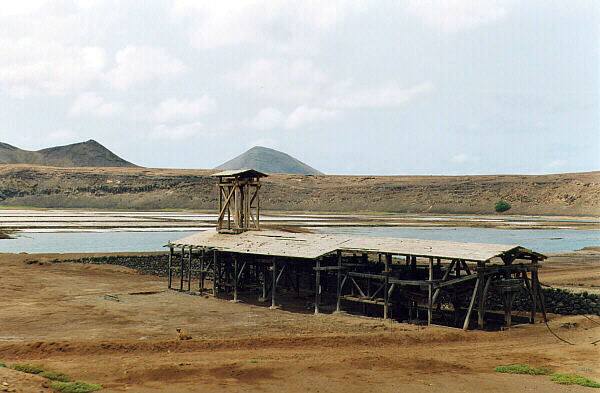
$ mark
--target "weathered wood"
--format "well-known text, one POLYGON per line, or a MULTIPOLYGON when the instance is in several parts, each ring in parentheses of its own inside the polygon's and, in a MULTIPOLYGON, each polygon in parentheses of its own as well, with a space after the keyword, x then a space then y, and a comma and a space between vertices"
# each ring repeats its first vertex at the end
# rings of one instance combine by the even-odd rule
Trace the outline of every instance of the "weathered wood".
POLYGON ((205 273, 206 275, 205 266, 205 250, 203 247, 201 251, 200 266, 200 272, 199 287, 199 291, 200 295, 202 295, 204 291, 205 287, 205 273))
POLYGON ((485 262, 506 252, 518 252, 522 257, 532 252, 517 246, 510 246, 489 244, 449 242, 415 239, 403 239, 368 237, 341 236, 304 233, 285 233, 274 231, 251 231, 242 233, 235 237, 219 233, 215 231, 208 230, 179 240, 175 243, 196 247, 210 247, 228 252, 251 253, 269 256, 276 256, 305 258, 311 260, 338 251, 347 252, 362 251, 388 253, 394 255, 412 255, 411 260, 415 257, 429 257, 478 262, 485 262))
POLYGON ((213 250, 213 296, 217 297, 218 293, 218 277, 217 250, 213 250))
POLYGON ((337 277, 336 308, 336 312, 340 313, 341 301, 341 277, 342 259, 342 255, 341 251, 337 251, 337 277))
POLYGON ((277 262, 273 259, 272 266, 272 279, 271 298, 272 302, 271 303, 271 308, 273 309, 277 308, 276 301, 276 297, 277 277, 277 262))
POLYGON ((193 249, 189 248, 188 261, 187 281, 187 291, 190 292, 191 290, 192 269, 192 250, 193 249))
POLYGON ((387 319, 389 314, 389 294, 388 290, 389 282, 389 277, 391 270, 392 258, 392 254, 385 254, 385 280, 383 285, 384 287, 384 319, 387 319))
POLYGON ((469 326, 470 319, 472 310, 478 293, 478 289, 481 284, 481 282, 479 278, 477 278, 473 292, 471 298, 463 326, 463 330, 467 330, 469 326))
POLYGON ((447 286, 451 286, 459 283, 477 278, 477 274, 473 274, 469 275, 460 277, 454 279, 436 283, 434 285, 435 288, 442 288, 447 286))
POLYGON ((233 297, 233 301, 236 302, 238 301, 238 258, 234 256, 233 258, 234 260, 234 266, 233 285, 234 293, 233 297))
POLYGON ((181 249, 180 262, 180 286, 179 290, 182 291, 183 291, 184 273, 184 255, 185 247, 182 247, 181 249))
POLYGON ((371 299, 353 296, 347 295, 343 295, 342 298, 344 300, 360 303, 367 304, 371 304, 383 306, 385 304, 384 300, 371 299))
MULTIPOLYGON (((450 264, 444 274, 442 278, 442 281, 446 281, 450 274, 455 263, 456 263, 453 259, 450 264)), ((440 288, 437 288, 434 293, 432 300, 432 304, 435 304, 441 290, 440 288)))
POLYGON ((319 306, 321 298, 321 290, 320 273, 320 269, 318 269, 320 266, 320 259, 317 259, 315 263, 317 268, 315 272, 315 297, 314 312, 315 314, 319 314, 319 306))
POLYGON ((428 296, 428 325, 431 325, 433 317, 433 278, 434 278, 433 273, 433 257, 429 257, 429 275, 428 296))
MULTIPOLYGON (((478 288, 477 298, 478 300, 478 327, 483 330, 484 324, 485 300, 483 297, 484 289, 488 284, 489 286, 489 281, 484 284, 486 285, 479 285, 478 288)), ((477 274, 479 283, 484 283, 485 275, 483 268, 483 263, 479 262, 477 266, 477 274)))
POLYGON ((168 264, 168 289, 171 289, 172 287, 172 267, 173 251, 173 247, 169 247, 168 264))

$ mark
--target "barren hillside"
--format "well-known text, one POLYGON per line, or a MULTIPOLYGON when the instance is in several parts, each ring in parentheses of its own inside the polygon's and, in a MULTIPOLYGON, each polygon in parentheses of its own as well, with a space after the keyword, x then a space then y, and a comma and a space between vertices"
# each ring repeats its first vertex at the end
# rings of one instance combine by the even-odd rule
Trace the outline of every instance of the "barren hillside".
POLYGON ((57 146, 35 151, 24 150, 8 144, 0 142, 0 164, 16 164, 45 165, 63 167, 134 167, 135 165, 119 157, 95 140, 87 140, 89 141, 61 146, 57 146))
MULTIPOLYGON (((493 203, 501 197, 512 205, 511 214, 576 215, 600 216, 600 172, 566 174, 525 176, 521 175, 444 176, 346 176, 273 174, 264 180, 261 199, 261 207, 274 210, 411 212, 418 213, 493 213, 493 203)), ((209 176, 215 170, 189 170, 130 168, 61 168, 3 164, 0 168, 0 206, 22 206, 76 208, 143 209, 216 209, 218 202, 215 179, 209 176)))

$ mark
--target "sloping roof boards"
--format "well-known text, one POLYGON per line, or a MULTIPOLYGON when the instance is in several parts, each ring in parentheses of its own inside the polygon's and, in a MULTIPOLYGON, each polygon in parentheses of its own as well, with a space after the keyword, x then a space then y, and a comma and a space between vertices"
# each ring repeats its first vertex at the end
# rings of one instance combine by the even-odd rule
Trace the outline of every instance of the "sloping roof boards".
POLYGON ((485 262, 495 257, 510 253, 515 253, 526 256, 534 256, 540 259, 546 259, 543 255, 516 245, 507 245, 410 239, 355 236, 343 236, 320 234, 292 233, 277 231, 250 231, 239 234, 223 234, 211 229, 170 243, 167 246, 200 248, 204 247, 221 251, 270 256, 313 259, 337 251, 372 252, 387 253, 397 255, 409 255, 427 257, 437 257, 449 259, 458 259, 477 262, 485 262))
POLYGON ((216 173, 210 176, 215 177, 239 177, 243 178, 252 177, 268 177, 268 175, 253 169, 240 169, 238 170, 228 170, 216 173))

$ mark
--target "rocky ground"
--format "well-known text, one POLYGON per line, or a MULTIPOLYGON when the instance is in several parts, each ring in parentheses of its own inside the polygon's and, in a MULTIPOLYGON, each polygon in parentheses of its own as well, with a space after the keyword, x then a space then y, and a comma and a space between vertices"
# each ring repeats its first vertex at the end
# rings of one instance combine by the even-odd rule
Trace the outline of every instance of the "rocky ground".
MULTIPOLYGON (((262 189, 261 208, 274 210, 351 212, 364 211, 389 212, 489 214, 494 212, 493 205, 500 198, 512 204, 510 214, 600 216, 600 172, 583 173, 526 176, 522 175, 437 176, 343 176, 274 174, 265 179, 262 189)), ((218 202, 215 179, 209 176, 215 171, 136 168, 62 168, 16 165, 1 165, 0 170, 0 206, 17 206, 107 209, 216 209, 218 202)))

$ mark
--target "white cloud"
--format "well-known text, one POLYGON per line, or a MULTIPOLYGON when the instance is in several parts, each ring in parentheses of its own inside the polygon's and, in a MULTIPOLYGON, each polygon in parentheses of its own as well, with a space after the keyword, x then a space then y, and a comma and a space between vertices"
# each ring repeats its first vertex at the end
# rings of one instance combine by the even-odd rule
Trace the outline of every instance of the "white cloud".
POLYGON ((189 32, 191 43, 198 48, 203 49, 242 44, 253 44, 264 45, 275 48, 288 49, 292 46, 306 46, 303 41, 314 40, 314 36, 330 30, 349 16, 360 12, 368 5, 369 1, 359 0, 335 0, 324 2, 316 0, 293 1, 277 0, 223 0, 216 2, 189 0, 174 0, 172 14, 177 18, 190 18, 189 32))
POLYGON ((337 111, 318 107, 312 107, 305 104, 299 106, 287 115, 276 109, 271 107, 261 109, 258 114, 247 122, 251 127, 259 129, 270 129, 277 128, 294 129, 316 123, 333 119, 338 115, 337 111))
POLYGON ((467 153, 461 153, 451 157, 451 161, 457 163, 465 163, 474 162, 479 160, 479 157, 466 154, 467 153))
POLYGON ((84 116, 107 117, 116 115, 121 113, 123 108, 119 102, 113 101, 107 101, 96 93, 94 92, 87 92, 79 95, 73 103, 68 112, 69 116, 84 116))
POLYGON ((336 111, 304 105, 301 105, 294 110, 287 118, 284 123, 286 128, 291 129, 317 122, 333 119, 337 114, 336 111))
POLYGON ((75 133, 69 130, 60 129, 53 132, 47 135, 45 139, 49 141, 55 142, 60 141, 73 140, 73 139, 76 135, 75 133))
POLYGON ((259 59, 246 64, 239 70, 225 74, 224 78, 229 84, 238 89, 252 89, 261 97, 280 100, 307 100, 313 98, 328 79, 327 75, 307 60, 297 60, 291 63, 272 59, 259 59))
POLYGON ((446 33, 454 33, 460 31, 494 23, 507 15, 509 6, 512 1, 500 0, 410 0, 406 10, 417 17, 426 25, 437 28, 446 33))
POLYGON ((151 139, 176 140, 181 140, 190 138, 199 135, 204 131, 204 127, 203 123, 199 122, 195 122, 191 123, 172 126, 162 124, 155 126, 153 130, 147 135, 151 139))
POLYGON ((154 116, 157 122, 187 121, 196 119, 202 115, 213 112, 216 107, 216 100, 208 94, 204 94, 199 98, 194 100, 180 99, 168 99, 159 103, 155 111, 154 116))
POLYGON ((554 160, 548 163, 546 166, 547 169, 554 169, 559 168, 564 166, 567 162, 566 160, 558 159, 556 160, 554 160))
POLYGON ((257 115, 249 121, 249 125, 254 128, 259 129, 268 129, 275 128, 280 126, 285 122, 285 118, 282 112, 274 108, 270 107, 262 108, 257 115))
POLYGON ((91 82, 100 79, 106 63, 106 56, 103 48, 88 46, 84 47, 69 47, 56 42, 45 42, 29 39, 15 40, 0 40, 0 85, 12 95, 22 97, 29 95, 62 95, 84 88, 91 82))
POLYGON ((386 86, 376 88, 364 89, 357 89, 353 87, 351 82, 346 82, 332 87, 332 97, 327 100, 327 105, 334 108, 354 108, 377 107, 398 107, 406 103, 423 94, 430 92, 434 88, 430 82, 423 83, 407 88, 400 88, 391 83, 386 86))
POLYGON ((164 48, 145 46, 136 46, 130 45, 116 53, 115 57, 117 65, 107 75, 109 82, 118 89, 127 89, 132 86, 155 80, 174 78, 184 73, 187 68, 180 60, 172 56, 164 48))

